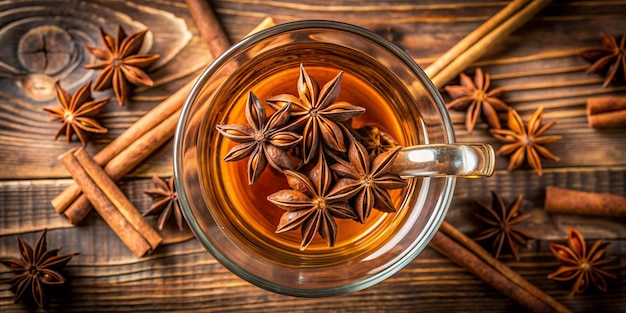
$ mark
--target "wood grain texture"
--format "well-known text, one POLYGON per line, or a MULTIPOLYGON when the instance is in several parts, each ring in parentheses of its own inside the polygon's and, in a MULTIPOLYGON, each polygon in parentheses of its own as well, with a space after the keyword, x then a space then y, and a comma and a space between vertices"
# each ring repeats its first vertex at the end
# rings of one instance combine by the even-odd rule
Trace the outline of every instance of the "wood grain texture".
MULTIPOLYGON (((64 252, 81 252, 67 266, 68 287, 52 301, 49 312, 160 312, 164 311, 255 312, 310 312, 329 311, 352 312, 508 312, 521 310, 515 303, 429 248, 396 275, 366 290, 329 299, 306 299, 279 295, 257 288, 232 274, 212 258, 188 230, 180 232, 170 223, 161 234, 166 241, 147 258, 137 259, 93 211, 79 226, 72 226, 50 206, 49 201, 70 183, 69 176, 56 157, 79 143, 51 139, 59 124, 50 123, 42 108, 55 100, 35 101, 24 90, 33 84, 46 87, 46 77, 61 77, 72 92, 87 79, 94 79, 97 74, 79 68, 88 60, 79 44, 99 44, 97 26, 105 26, 110 32, 118 22, 134 32, 147 26, 151 29, 150 51, 164 56, 150 73, 156 84, 151 88, 138 88, 124 108, 110 103, 101 118, 109 133, 94 137, 87 150, 93 155, 156 104, 175 91, 207 65, 207 50, 183 0, 47 1, 0 1, 0 134, 0 256, 18 256, 16 235, 20 235, 32 245, 42 229, 48 228, 48 247, 62 246, 64 252), (75 41, 73 66, 55 73, 34 73, 22 64, 16 53, 21 36, 27 29, 50 24, 65 29, 75 41)), ((491 202, 489 190, 496 190, 507 203, 523 193, 522 209, 533 217, 520 226, 537 237, 517 262, 505 254, 503 262, 575 312, 626 312, 626 224, 624 220, 549 213, 542 211, 546 185, 626 196, 626 128, 598 130, 588 128, 584 107, 587 97, 626 94, 626 86, 613 85, 603 90, 601 76, 584 74, 588 64, 576 54, 583 48, 599 45, 602 30, 616 37, 626 31, 626 1, 556 1, 465 71, 471 75, 477 66, 492 74, 492 85, 506 90, 502 97, 526 119, 540 106, 545 107, 545 119, 558 122, 547 134, 562 134, 564 139, 548 146, 562 161, 544 161, 544 175, 540 177, 527 167, 508 173, 506 157, 498 157, 496 176, 478 180, 458 180, 454 198, 446 220, 470 236, 478 230, 473 211, 475 201, 491 202), (619 277, 609 281, 609 292, 604 293, 591 288, 586 294, 569 297, 570 284, 552 281, 546 277, 559 266, 547 247, 549 242, 565 240, 567 226, 575 226, 589 240, 602 239, 610 242, 609 252, 613 260, 605 267, 619 277)), ((232 42, 243 36, 269 14, 279 23, 304 19, 331 19, 363 26, 393 41, 424 67, 510 2, 506 1, 358 1, 272 0, 209 0, 232 42)), ((166 176, 172 175, 172 148, 169 142, 119 183, 121 189, 141 212, 150 207, 151 198, 142 191, 151 188, 150 175, 166 176)), ((450 112, 458 142, 490 142, 496 149, 501 145, 490 135, 482 121, 470 135, 464 129, 464 112, 450 112)), ((21 303, 13 304, 13 295, 6 284, 0 284, 0 312, 22 312, 32 310, 21 303)), ((0 280, 10 277, 9 270, 0 266, 0 280)), ((149 222, 156 226, 156 217, 149 217, 149 222)), ((112 95, 107 91, 96 96, 112 95)))

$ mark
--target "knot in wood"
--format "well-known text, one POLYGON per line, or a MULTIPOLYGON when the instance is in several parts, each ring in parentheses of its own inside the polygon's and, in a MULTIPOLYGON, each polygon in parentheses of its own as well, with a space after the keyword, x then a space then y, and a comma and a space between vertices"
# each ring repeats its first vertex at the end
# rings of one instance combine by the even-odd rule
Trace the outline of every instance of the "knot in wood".
POLYGON ((73 58, 75 51, 74 44, 69 34, 64 30, 56 26, 48 25, 37 27, 25 33, 19 41, 17 54, 20 62, 27 70, 31 72, 52 75, 56 74, 67 68, 70 64, 73 58))

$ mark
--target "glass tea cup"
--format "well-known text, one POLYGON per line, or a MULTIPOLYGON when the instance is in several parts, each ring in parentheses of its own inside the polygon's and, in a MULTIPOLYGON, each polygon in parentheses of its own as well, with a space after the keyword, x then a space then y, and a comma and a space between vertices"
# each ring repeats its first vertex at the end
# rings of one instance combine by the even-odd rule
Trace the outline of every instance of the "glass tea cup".
POLYGON ((276 26, 245 38, 216 59, 201 75, 183 107, 174 142, 174 173, 180 204, 191 229, 204 246, 221 264, 240 277, 260 287, 282 294, 310 297, 332 296, 366 288, 394 274, 416 257, 426 246, 441 224, 452 198, 456 177, 482 177, 492 175, 495 161, 493 149, 489 145, 455 143, 453 128, 441 96, 426 75, 410 57, 396 46, 372 32, 352 25, 329 21, 299 21, 276 26), (299 249, 300 231, 276 234, 275 230, 283 210, 266 200, 268 194, 288 187, 284 175, 267 167, 256 184, 247 184, 246 161, 226 162, 222 159, 234 144, 223 138, 215 128, 222 124, 245 124, 244 111, 246 97, 251 90, 262 100, 287 90, 297 95, 295 88, 301 63, 322 84, 343 71, 343 78, 339 98, 352 104, 369 103, 364 114, 353 119, 352 123, 363 125, 378 125, 403 146, 390 170, 407 179, 407 187, 391 193, 398 212, 386 213, 373 210, 365 224, 348 221, 337 221, 338 237, 334 247, 328 247, 323 239, 316 238, 306 250, 299 249))

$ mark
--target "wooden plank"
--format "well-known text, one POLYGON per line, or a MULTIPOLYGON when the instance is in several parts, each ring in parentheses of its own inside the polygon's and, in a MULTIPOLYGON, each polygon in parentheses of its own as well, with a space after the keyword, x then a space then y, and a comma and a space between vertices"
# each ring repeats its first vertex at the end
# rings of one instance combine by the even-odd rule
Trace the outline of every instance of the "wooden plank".
MULTIPOLYGON (((82 226, 49 230, 49 246, 62 242, 63 251, 80 251, 66 271, 72 278, 69 287, 72 292, 51 308, 66 311, 92 310, 147 311, 156 310, 152 303, 166 305, 173 309, 208 309, 252 311, 269 308, 263 299, 271 298, 277 301, 269 303, 278 311, 288 311, 291 305, 311 305, 322 309, 328 301, 291 298, 272 294, 252 286, 231 274, 214 260, 201 246, 197 240, 185 241, 157 249, 152 256, 138 260, 132 256, 99 217, 91 214, 82 226)), ((515 262, 508 256, 502 257, 505 262, 541 288, 567 305, 585 308, 591 296, 569 298, 567 294, 569 286, 548 280, 546 276, 557 267, 557 263, 546 248, 549 241, 565 239, 565 226, 577 226, 589 239, 602 238, 610 240, 610 255, 619 257, 606 268, 619 275, 626 274, 626 245, 624 225, 601 219, 588 219, 579 217, 558 215, 548 216, 542 212, 540 199, 543 188, 528 183, 536 176, 531 172, 508 175, 498 172, 493 178, 481 180, 459 180, 453 204, 447 219, 465 232, 472 233, 476 228, 475 220, 471 220, 472 201, 479 200, 489 203, 491 199, 484 190, 497 189, 507 203, 525 188, 531 192, 527 193, 522 209, 533 214, 531 221, 522 225, 541 240, 532 242, 531 250, 522 250, 522 262, 515 262)), ((434 310, 445 310, 454 299, 465 308, 478 308, 486 303, 495 302, 494 311, 512 310, 517 307, 466 272, 428 249, 405 269, 379 285, 357 293, 340 297, 333 308, 364 311, 378 309, 404 308, 409 312, 417 306, 434 310), (383 304, 363 301, 369 297, 379 300, 386 299, 383 304)), ((45 192, 64 188, 68 180, 15 184, 4 184, 0 190, 0 200, 7 205, 1 211, 0 220, 5 223, 0 229, 8 229, 12 226, 26 232, 25 220, 35 225, 47 225, 48 212, 52 212, 46 201, 45 192), (33 208, 26 214, 15 214, 20 209, 29 206, 33 208), (26 191, 33 196, 25 198, 26 191)), ((597 169, 548 171, 544 177, 545 183, 591 191, 626 194, 625 178, 626 168, 595 168, 597 169)), ((121 188, 142 211, 149 206, 149 198, 141 192, 152 184, 148 179, 125 181, 121 188)), ((615 295, 623 291, 624 285, 612 281, 609 294, 590 294, 601 298, 606 308, 617 308, 626 304, 615 295)), ((0 236, 0 255, 17 256, 15 235, 6 233, 0 236)), ((0 307, 15 308, 9 303, 11 293, 0 293, 0 307)), ((32 244, 38 234, 28 233, 22 236, 32 244)), ((4 269, 0 269, 0 279, 10 273, 4 269)), ((168 226, 172 234, 176 232, 174 224, 168 226)))
MULTIPOLYGON (((206 65, 206 48, 183 0, 60 1, 52 9, 37 1, 0 2, 0 39, 4 45, 0 52, 0 169, 0 256, 18 257, 16 238, 19 234, 32 245, 43 228, 48 228, 48 247, 64 246, 62 252, 80 252, 65 269, 69 284, 52 303, 49 312, 150 312, 199 310, 203 312, 301 312, 338 311, 373 312, 451 312, 462 311, 503 312, 520 311, 520 307, 429 248, 396 275, 363 291, 327 299, 296 298, 275 294, 256 287, 233 275, 215 260, 188 231, 180 232, 170 223, 162 234, 167 242, 147 258, 136 259, 96 214, 90 214, 80 226, 71 226, 50 207, 49 200, 69 184, 68 175, 55 158, 78 143, 66 144, 62 138, 55 142, 50 140, 58 125, 49 122, 41 107, 52 104, 54 100, 34 101, 23 92, 24 80, 30 74, 17 59, 15 21, 61 25, 83 41, 98 45, 97 26, 113 27, 118 22, 136 31, 147 25, 154 32, 153 49, 166 56, 150 74, 156 83, 154 88, 137 88, 130 102, 122 108, 110 103, 102 115, 102 121, 110 133, 94 137, 87 150, 93 154, 206 65)), ((506 157, 498 157, 496 176, 484 180, 457 180, 457 188, 446 220, 471 236, 478 230, 472 203, 477 200, 490 203, 489 189, 497 191, 507 203, 519 194, 525 194, 521 210, 531 213, 531 219, 519 226, 536 236, 528 250, 522 250, 520 263, 505 254, 502 261, 574 311, 623 311, 626 307, 626 239, 624 221, 544 213, 542 209, 545 186, 550 185, 626 196, 626 142, 623 128, 598 131, 588 128, 583 105, 588 97, 603 95, 626 95, 626 86, 600 88, 602 77, 583 73, 588 64, 577 55, 581 48, 600 45, 599 33, 606 30, 616 37, 626 29, 626 1, 557 1, 467 70, 470 74, 477 65, 492 74, 493 86, 506 88, 503 98, 526 119, 540 106, 545 106, 545 119, 559 121, 547 134, 562 134, 564 140, 547 146, 562 162, 544 162, 545 174, 540 177, 527 167, 508 173, 506 157), (576 226, 589 240, 602 239, 610 242, 609 252, 613 259, 605 268, 619 276, 610 281, 607 294, 591 289, 585 294, 569 297, 570 284, 552 281, 546 277, 559 266, 547 248, 550 241, 564 242, 566 226, 576 226)), ((303 19, 330 19, 352 23, 369 29, 393 41, 424 67, 504 6, 509 1, 334 1, 325 5, 313 0, 292 1, 210 0, 231 41, 240 38, 269 14, 279 23, 303 19)), ((168 143, 120 183, 122 190, 141 211, 148 209, 151 200, 143 191, 151 186, 150 175, 169 176, 172 172, 172 146, 168 143)), ((464 130, 464 113, 453 111, 451 116, 459 142, 486 142, 500 147, 481 121, 472 135, 464 130)), ((28 306, 13 303, 13 294, 0 284, 0 312, 23 312, 28 306)), ((62 79, 75 84, 67 87, 73 91, 79 84, 96 75, 79 68, 62 79)), ((6 268, 0 266, 0 280, 12 276, 6 268)), ((149 217, 150 222, 156 225, 156 217, 149 217)), ((79 65, 87 61, 79 57, 79 65)))

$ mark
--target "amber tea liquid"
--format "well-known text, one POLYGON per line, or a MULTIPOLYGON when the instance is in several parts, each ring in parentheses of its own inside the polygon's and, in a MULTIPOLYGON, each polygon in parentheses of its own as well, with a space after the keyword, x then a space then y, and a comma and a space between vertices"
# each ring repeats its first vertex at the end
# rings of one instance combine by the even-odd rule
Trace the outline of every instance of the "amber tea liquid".
MULTIPOLYGON (((318 235, 304 252, 299 250, 302 237, 300 229, 279 234, 274 233, 281 216, 285 212, 268 201, 267 196, 282 189, 289 189, 285 176, 268 165, 258 181, 250 186, 247 181, 247 158, 236 162, 224 162, 223 157, 236 143, 216 135, 216 130, 206 128, 204 138, 210 138, 200 152, 207 164, 213 161, 221 173, 208 173, 203 177, 220 177, 219 188, 225 205, 213 215, 243 246, 247 246, 254 254, 270 259, 279 253, 293 256, 293 260, 275 260, 305 267, 310 260, 330 262, 336 257, 338 262, 344 254, 357 254, 371 246, 384 244, 387 232, 392 232, 395 224, 399 222, 405 213, 402 204, 407 190, 391 190, 390 193, 399 212, 385 214, 374 209, 365 224, 350 220, 336 219, 338 229, 335 247, 329 248, 324 240, 318 235)), ((244 65, 230 78, 214 101, 225 107, 219 124, 247 124, 244 112, 249 91, 253 91, 261 101, 276 95, 285 93, 297 95, 297 84, 300 62, 304 65, 308 73, 318 81, 321 87, 340 72, 344 71, 338 101, 344 101, 366 108, 365 113, 353 119, 352 125, 355 129, 366 124, 373 124, 388 133, 402 145, 416 145, 415 137, 403 130, 405 122, 403 114, 418 114, 418 112, 398 112, 394 109, 409 95, 388 91, 398 89, 390 70, 383 68, 376 68, 367 63, 367 56, 357 56, 332 45, 327 55, 320 56, 321 47, 315 46, 316 53, 311 54, 309 47, 304 46, 289 52, 289 56, 280 56, 281 52, 271 52, 260 63, 244 65), (333 58, 349 60, 342 62, 333 62, 333 58), (291 57, 291 61, 283 60, 291 57)), ((266 105, 267 115, 274 111, 266 105)), ((413 179, 409 185, 419 183, 413 179)), ((209 165, 200 169, 207 171, 209 165)), ((216 183, 207 181, 207 185, 216 183)))

